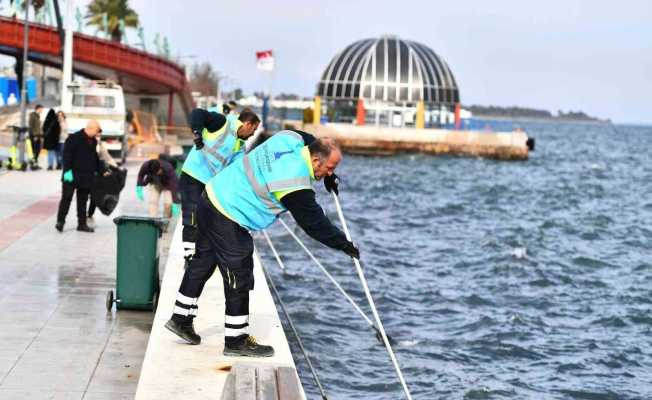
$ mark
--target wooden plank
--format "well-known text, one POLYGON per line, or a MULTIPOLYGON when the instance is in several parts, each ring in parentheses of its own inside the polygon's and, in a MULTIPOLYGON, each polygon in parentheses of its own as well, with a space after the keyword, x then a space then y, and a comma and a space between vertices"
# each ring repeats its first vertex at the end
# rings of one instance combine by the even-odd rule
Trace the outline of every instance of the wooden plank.
POLYGON ((226 379, 222 393, 221 400, 234 400, 235 398, 235 375, 231 372, 230 371, 226 379))
POLYGON ((295 368, 289 367, 278 367, 276 371, 276 376, 279 400, 302 400, 300 385, 295 368))
POLYGON ((231 372, 235 375, 235 400, 256 400, 256 393, 255 389, 256 383, 256 369, 254 366, 236 365, 231 372))
POLYGON ((261 366, 257 368, 257 400, 278 400, 277 394, 276 377, 276 372, 274 367, 261 366))

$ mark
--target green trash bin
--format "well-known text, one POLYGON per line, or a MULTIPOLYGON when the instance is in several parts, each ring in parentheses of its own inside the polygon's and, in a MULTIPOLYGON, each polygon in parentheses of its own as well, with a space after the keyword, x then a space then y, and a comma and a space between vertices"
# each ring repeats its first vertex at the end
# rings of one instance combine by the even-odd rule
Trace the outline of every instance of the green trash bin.
POLYGON ((117 253, 116 286, 115 298, 112 289, 108 292, 106 302, 107 310, 111 311, 114 301, 117 309, 156 310, 159 290, 159 239, 167 222, 165 219, 136 216, 120 216, 113 220, 117 227, 117 253))

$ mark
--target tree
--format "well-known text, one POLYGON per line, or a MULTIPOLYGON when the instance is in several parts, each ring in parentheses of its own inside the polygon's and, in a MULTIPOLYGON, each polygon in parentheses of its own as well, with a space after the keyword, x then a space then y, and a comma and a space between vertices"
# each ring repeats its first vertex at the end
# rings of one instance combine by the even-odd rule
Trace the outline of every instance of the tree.
POLYGON ((86 17, 88 19, 87 26, 96 26, 101 30, 107 29, 110 34, 113 41, 121 42, 123 34, 120 21, 124 21, 124 27, 128 27, 135 28, 139 26, 139 19, 138 15, 129 5, 127 0, 94 0, 88 5, 86 17), (107 26, 104 26, 105 22, 107 26))
POLYGON ((196 64, 192 67, 190 75, 190 86, 192 91, 199 92, 205 96, 215 96, 218 82, 218 75, 209 63, 205 63, 201 64, 196 64))

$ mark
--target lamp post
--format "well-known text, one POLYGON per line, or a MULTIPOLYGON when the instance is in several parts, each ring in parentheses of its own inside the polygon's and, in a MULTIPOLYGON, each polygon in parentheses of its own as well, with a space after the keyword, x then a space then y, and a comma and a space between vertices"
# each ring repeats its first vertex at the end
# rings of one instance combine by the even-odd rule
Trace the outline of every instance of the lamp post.
POLYGON ((27 64, 29 47, 29 3, 28 0, 25 4, 24 31, 23 46, 23 51, 21 65, 21 70, 20 83, 21 87, 20 102, 20 127, 18 131, 16 140, 19 151, 19 156, 20 164, 24 164, 25 154, 25 135, 27 131, 26 111, 27 85, 25 77, 25 67, 27 64))
POLYGON ((25 7, 24 28, 23 49, 22 60, 23 72, 20 80, 21 88, 20 111, 20 119, 22 128, 26 128, 26 106, 27 88, 24 69, 27 64, 28 57, 29 35, 29 4, 30 3, 26 2, 25 7))

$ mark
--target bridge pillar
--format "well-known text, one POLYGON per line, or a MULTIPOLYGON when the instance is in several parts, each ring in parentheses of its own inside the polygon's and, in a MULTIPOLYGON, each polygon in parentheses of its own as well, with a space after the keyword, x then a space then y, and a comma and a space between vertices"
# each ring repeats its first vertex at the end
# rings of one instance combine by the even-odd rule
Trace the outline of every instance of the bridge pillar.
POLYGON ((172 127, 173 123, 173 112, 174 92, 172 91, 169 92, 168 104, 167 125, 172 127))

